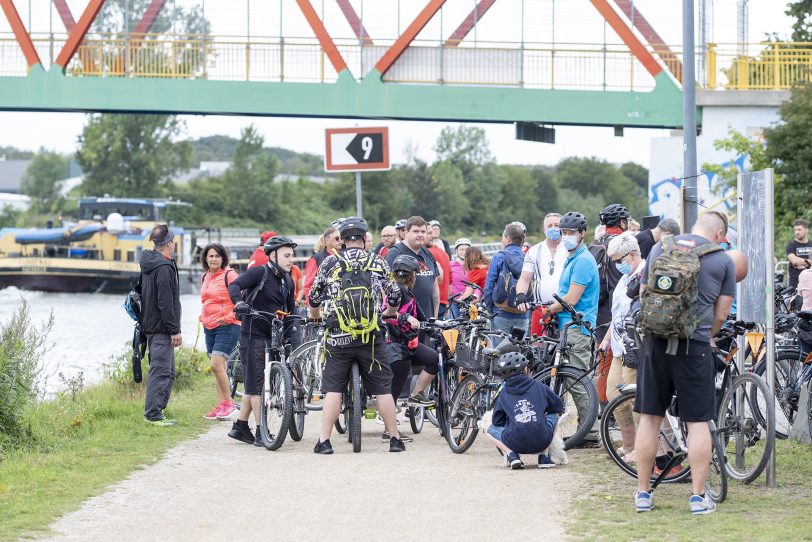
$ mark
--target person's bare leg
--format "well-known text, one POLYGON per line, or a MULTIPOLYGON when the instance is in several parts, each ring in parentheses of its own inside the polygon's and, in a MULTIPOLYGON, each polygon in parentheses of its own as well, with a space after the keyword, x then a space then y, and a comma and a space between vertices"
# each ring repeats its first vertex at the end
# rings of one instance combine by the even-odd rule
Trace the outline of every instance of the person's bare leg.
POLYGON ((422 392, 426 390, 435 376, 435 375, 430 374, 423 370, 418 377, 416 384, 412 393, 415 395, 422 392))
POLYGON ((319 442, 324 442, 330 439, 334 425, 338 418, 341 406, 341 393, 333 392, 329 392, 325 394, 322 412, 321 428, 319 442))
MULTIPOLYGON (((257 426, 261 425, 260 397, 259 395, 252 395, 249 402, 251 410, 253 411, 255 421, 257 426)), ((245 401, 242 403, 245 404, 245 401)))
POLYGON ((211 366, 212 372, 215 376, 216 390, 218 401, 220 403, 231 399, 230 392, 226 370, 227 359, 223 356, 217 355, 211 355, 211 366))
POLYGON ((377 402, 378 410, 382 419, 383 419, 386 431, 390 434, 390 437, 399 438, 399 433, 397 428, 396 411, 395 402, 391 394, 389 394, 377 395, 377 402))
POLYGON ((691 474, 693 494, 698 495, 704 494, 704 487, 707 479, 712 450, 712 441, 708 422, 687 422, 688 434, 688 457, 691 468, 691 474))
POLYGON ((236 420, 247 422, 253 410, 253 405, 252 398, 257 398, 257 408, 259 401, 259 396, 243 395, 241 406, 236 420))
POLYGON ((636 435, 634 448, 636 457, 638 476, 638 490, 646 492, 650 492, 651 486, 651 482, 650 478, 652 473, 656 454, 659 437, 659 430, 663 417, 645 414, 641 414, 639 424, 636 435))

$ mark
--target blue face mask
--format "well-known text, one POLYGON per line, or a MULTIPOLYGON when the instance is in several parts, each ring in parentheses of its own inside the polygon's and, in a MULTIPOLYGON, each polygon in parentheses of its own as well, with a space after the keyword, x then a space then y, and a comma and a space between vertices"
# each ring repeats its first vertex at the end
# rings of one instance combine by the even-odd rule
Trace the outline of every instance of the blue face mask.
POLYGON ((545 229, 546 238, 552 241, 558 241, 561 237, 561 230, 558 228, 553 227, 545 229))
POLYGON ((625 275, 629 275, 632 271, 632 267, 629 263, 621 262, 616 262, 615 264, 618 271, 625 275))
POLYGON ((730 249, 731 248, 729 243, 727 242, 722 242, 721 241, 720 246, 724 252, 730 249))
POLYGON ((579 242, 579 238, 575 235, 566 235, 568 236, 563 236, 562 241, 565 247, 568 251, 572 251, 578 246, 579 242))

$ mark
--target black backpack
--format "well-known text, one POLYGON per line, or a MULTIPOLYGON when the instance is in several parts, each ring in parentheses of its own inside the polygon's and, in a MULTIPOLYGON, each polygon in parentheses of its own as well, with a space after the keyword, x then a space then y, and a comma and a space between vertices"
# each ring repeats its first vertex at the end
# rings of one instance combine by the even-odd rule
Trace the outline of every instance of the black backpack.
POLYGON ((607 235, 600 239, 593 240, 587 247, 597 264, 599 273, 600 287, 599 306, 605 305, 611 298, 612 290, 609 281, 608 270, 608 266, 612 264, 608 256, 608 252, 607 248, 610 240, 615 235, 607 235))

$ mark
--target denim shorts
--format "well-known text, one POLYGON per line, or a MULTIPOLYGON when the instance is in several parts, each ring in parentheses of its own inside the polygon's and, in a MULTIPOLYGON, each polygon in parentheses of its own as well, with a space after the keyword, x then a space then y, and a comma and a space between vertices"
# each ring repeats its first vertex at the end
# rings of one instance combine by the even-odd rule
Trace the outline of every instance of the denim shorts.
POLYGON ((489 425, 487 432, 492 436, 498 440, 501 441, 502 434, 506 428, 503 426, 489 425))
POLYGON ((210 355, 219 355, 227 358, 231 353, 239 340, 240 334, 240 325, 234 324, 223 324, 215 328, 211 329, 204 328, 207 353, 210 355))

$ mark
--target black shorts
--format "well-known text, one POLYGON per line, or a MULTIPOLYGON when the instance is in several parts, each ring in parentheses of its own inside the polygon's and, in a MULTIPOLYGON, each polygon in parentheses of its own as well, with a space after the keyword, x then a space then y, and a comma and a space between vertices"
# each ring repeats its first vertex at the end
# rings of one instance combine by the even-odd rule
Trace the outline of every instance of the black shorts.
POLYGON ((333 346, 327 345, 325 349, 325 363, 322 375, 322 393, 328 393, 333 392, 342 393, 346 390, 350 377, 352 364, 357 362, 367 395, 383 395, 391 393, 392 378, 393 374, 389 364, 389 358, 386 345, 382 336, 378 336, 367 344, 357 344, 346 346, 333 346))
POLYGON ((708 342, 679 340, 676 356, 666 354, 667 340, 656 338, 648 338, 644 341, 643 352, 637 370, 637 386, 634 412, 658 416, 663 416, 671 403, 673 395, 677 394, 677 406, 680 418, 687 422, 699 422, 712 420, 716 418, 715 397, 715 360, 708 342))
POLYGON ((265 338, 252 336, 249 343, 248 335, 241 335, 240 340, 240 359, 243 371, 244 383, 244 393, 250 395, 261 395, 264 383, 265 355, 265 338))

